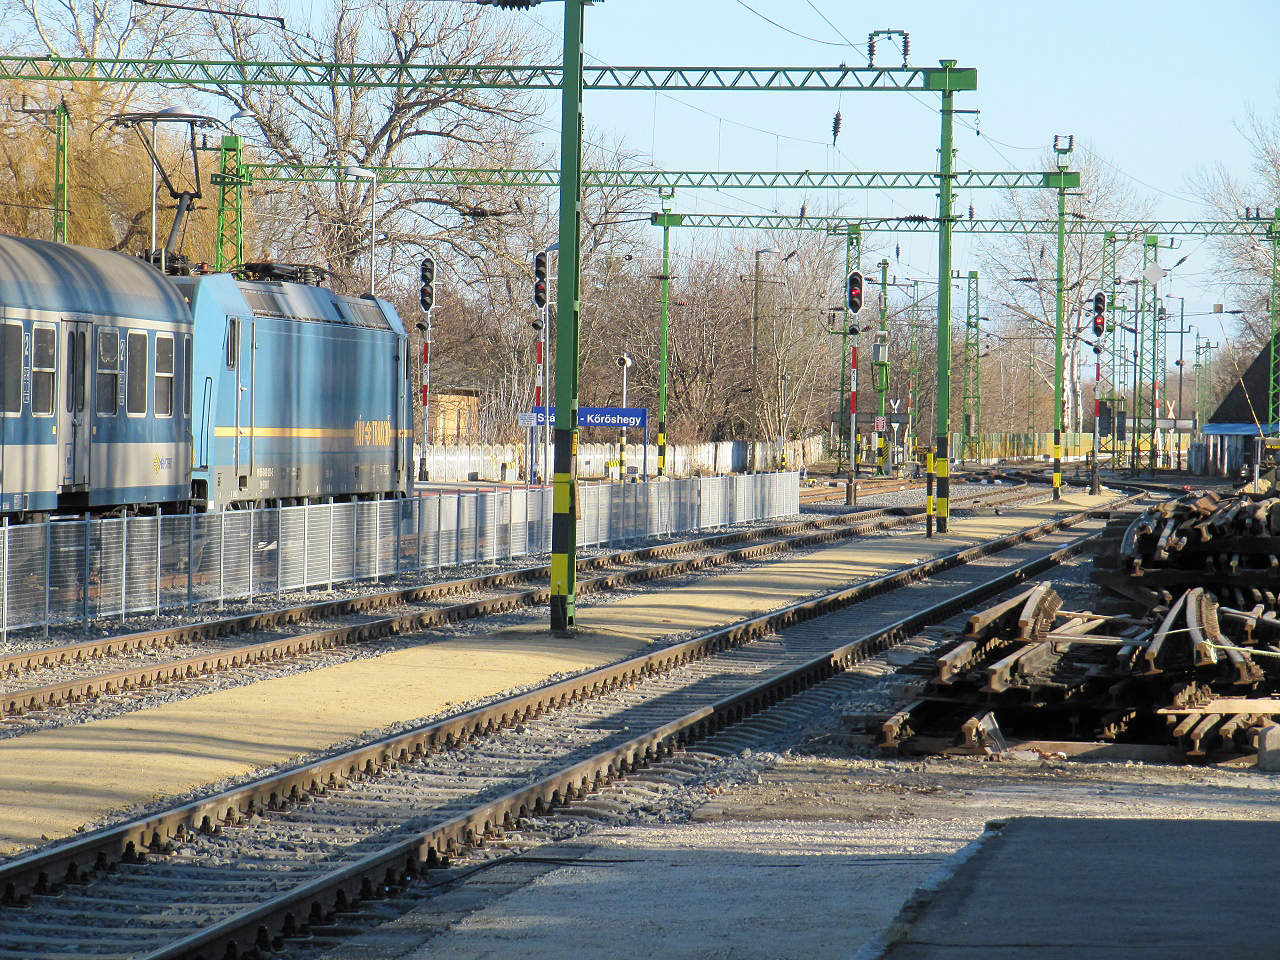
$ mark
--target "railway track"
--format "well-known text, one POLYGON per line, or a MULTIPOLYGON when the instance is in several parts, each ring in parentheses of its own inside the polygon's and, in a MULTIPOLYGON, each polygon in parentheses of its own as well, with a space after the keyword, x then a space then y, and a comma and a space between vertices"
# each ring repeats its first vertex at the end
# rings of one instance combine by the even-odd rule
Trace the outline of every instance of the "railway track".
POLYGON ((0 957, 28 960, 73 956, 169 958, 264 958, 308 939, 316 945, 353 911, 380 902, 467 849, 515 842, 531 820, 777 704, 923 628, 998 594, 1084 548, 1104 523, 1085 512, 793 604, 654 652, 391 736, 195 801, 17 858, 0 867, 0 957), (1084 524, 1083 536, 1067 531, 1084 524))
MULTIPOLYGON (((0 656, 0 717, 20 718, 33 712, 69 708, 107 696, 141 694, 159 685, 199 681, 212 675, 321 654, 341 646, 371 642, 548 602, 549 567, 542 566, 255 613, 60 646, 33 645, 23 651, 0 656), (245 643, 245 634, 261 635, 245 643)), ((918 512, 881 508, 744 532, 718 535, 584 559, 579 566, 581 574, 599 573, 579 580, 579 594, 586 595, 734 563, 757 561, 781 553, 906 526, 918 521, 918 512)), ((986 488, 975 501, 988 505, 1007 504, 1040 495, 1024 486, 1011 490, 986 488)))
MULTIPOLYGON (((924 490, 926 485, 923 479, 901 479, 889 477, 859 477, 857 481, 857 495, 860 499, 884 493, 924 490)), ((806 504, 830 502, 844 502, 846 497, 846 480, 838 478, 828 481, 817 478, 818 482, 811 486, 802 486, 800 492, 800 501, 802 505, 806 504)))

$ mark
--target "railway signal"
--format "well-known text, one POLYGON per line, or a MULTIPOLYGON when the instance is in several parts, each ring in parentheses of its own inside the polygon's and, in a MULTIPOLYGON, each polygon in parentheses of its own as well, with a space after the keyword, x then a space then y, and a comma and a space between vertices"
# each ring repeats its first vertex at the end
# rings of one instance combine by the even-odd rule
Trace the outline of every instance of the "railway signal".
POLYGON ((1106 319, 1105 315, 1106 307, 1106 297, 1103 292, 1099 291, 1093 295, 1093 329, 1095 337, 1102 337, 1105 331, 1106 319))
POLYGON ((848 309, 853 313, 858 313, 862 306, 864 290, 864 278, 862 273, 855 270, 848 273, 846 288, 848 309))
POLYGON ((535 255, 534 264, 534 302, 537 307, 542 308, 546 306, 548 301, 548 265, 546 252, 539 252, 535 255))
POLYGON ((430 256, 422 258, 420 275, 421 277, 420 304, 424 312, 429 313, 433 307, 434 299, 435 265, 434 259, 430 256))
POLYGON ((1098 405, 1097 417, 1098 429, 1099 435, 1109 437, 1113 434, 1115 423, 1114 413, 1111 404, 1102 400, 1098 405))

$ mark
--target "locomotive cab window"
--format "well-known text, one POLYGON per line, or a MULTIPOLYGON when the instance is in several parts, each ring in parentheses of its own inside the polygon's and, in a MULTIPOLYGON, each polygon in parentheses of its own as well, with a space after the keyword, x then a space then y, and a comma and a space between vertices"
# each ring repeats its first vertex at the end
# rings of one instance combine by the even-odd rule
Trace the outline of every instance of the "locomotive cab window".
POLYGON ((171 417, 173 413, 174 381, 174 341, 172 335, 157 335, 155 345, 154 411, 156 417, 171 417))
POLYGON ((240 349, 240 321, 235 318, 229 318, 227 330, 227 353, 226 360, 227 368, 233 370, 237 368, 240 349))
POLYGON ((55 376, 57 357, 57 329, 51 326, 35 325, 33 329, 31 368, 31 408, 33 416, 52 416, 54 412, 55 384, 55 376))
POLYGON ((0 399, 3 403, 3 413, 17 416, 22 410, 23 331, 21 323, 8 322, 3 324, 3 332, 0 340, 0 399))
POLYGON ((131 332, 127 334, 126 414, 130 416, 144 416, 147 411, 148 375, 149 371, 148 354, 148 335, 144 332, 131 332))
POLYGON ((97 413, 102 416, 116 416, 118 407, 120 339, 118 330, 105 328, 98 330, 96 374, 97 413))

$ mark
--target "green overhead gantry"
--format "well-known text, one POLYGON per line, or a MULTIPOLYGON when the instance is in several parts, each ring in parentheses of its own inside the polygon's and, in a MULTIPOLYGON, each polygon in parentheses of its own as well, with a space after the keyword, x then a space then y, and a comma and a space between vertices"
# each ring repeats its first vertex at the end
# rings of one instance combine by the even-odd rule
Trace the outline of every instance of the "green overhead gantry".
MULTIPOLYGON (((687 189, 937 189, 940 176, 935 172, 914 171, 882 172, 859 171, 743 171, 583 170, 583 187, 668 190, 687 189)), ((514 169, 492 168, 454 169, 436 167, 370 166, 378 175, 379 183, 443 187, 553 188, 559 184, 560 171, 553 169, 514 169)), ((335 182, 341 180, 343 165, 248 162, 241 165, 247 182, 335 182)), ((1044 187, 1042 172, 990 171, 962 171, 955 175, 956 188, 968 189, 982 188, 1013 189, 1044 187)))
POLYGON ((976 90, 976 68, 935 67, 605 66, 539 65, 432 65, 413 63, 262 62, 227 60, 172 60, 46 56, 0 56, 0 80, 105 82, 129 84, 148 83, 194 86, 288 86, 384 88, 513 89, 560 90, 571 71, 570 85, 592 90, 743 91, 915 91, 976 90))
POLYGON ((939 276, 943 279, 939 301, 939 532, 947 527, 947 450, 949 367, 950 308, 949 297, 951 213, 955 185, 952 132, 955 93, 977 89, 977 71, 946 59, 937 67, 795 68, 773 67, 585 67, 582 59, 583 11, 589 0, 565 0, 564 48, 561 64, 544 66, 379 64, 116 59, 0 56, 0 79, 229 86, 303 86, 331 87, 561 89, 562 97, 561 133, 559 287, 560 319, 557 332, 551 615, 551 629, 561 633, 575 628, 576 580, 576 478, 580 231, 582 180, 580 171, 583 90, 848 91, 927 91, 941 94, 941 144, 938 180, 940 229, 939 276))
MULTIPOLYGON (((1119 387, 1125 360, 1122 347, 1123 335, 1120 323, 1112 321, 1101 367, 1101 399, 1111 403, 1117 429, 1119 413, 1132 405, 1127 426, 1137 467, 1137 429, 1140 421, 1146 424, 1151 463, 1155 464, 1155 398, 1163 373, 1164 345, 1160 330, 1155 285, 1144 277, 1133 311, 1117 296, 1116 245, 1122 238, 1143 243, 1144 269, 1157 264, 1158 237, 1209 237, 1250 236, 1271 243, 1272 268, 1271 325, 1273 343, 1280 324, 1280 209, 1269 220, 1253 217, 1217 221, 1199 220, 1096 220, 1080 218, 1045 220, 1005 219, 956 219, 952 225, 956 232, 985 235, 998 234, 1031 235, 1057 233, 1061 225, 1063 236, 1102 235, 1103 263, 1100 288, 1106 295, 1110 314, 1132 315, 1137 364, 1132 404, 1119 387)), ((863 233, 935 232, 938 219, 921 215, 897 217, 875 217, 702 214, 682 214, 685 227, 778 230, 785 229, 814 230, 861 239, 863 233)), ((1268 434, 1280 435, 1280 349, 1271 356, 1268 434)), ((1102 452, 1115 454, 1117 439, 1115 431, 1104 442, 1102 452)), ((1061 380, 1056 378, 1055 419, 1060 422, 1061 380)), ((1045 174, 1046 182, 1057 174, 1045 174)))
MULTIPOLYGON (((933 233, 937 227, 936 218, 922 216, 888 217, 808 216, 804 218, 773 214, 717 214, 683 213, 684 226, 699 228, 782 230, 814 230, 841 235, 853 226, 866 233, 922 232, 933 233)), ((1113 233, 1136 238, 1146 235, 1211 237, 1244 236, 1268 237, 1269 221, 1243 219, 1217 221, 1183 220, 1164 221, 1120 220, 1109 221, 1068 219, 1066 229, 1068 235, 1113 233)), ((981 219, 961 219, 953 223, 954 232, 974 234, 1049 234, 1057 231, 1057 220, 981 219)), ((1035 182, 1020 185, 1043 188, 1045 174, 1018 174, 1023 179, 1035 178, 1035 182)))

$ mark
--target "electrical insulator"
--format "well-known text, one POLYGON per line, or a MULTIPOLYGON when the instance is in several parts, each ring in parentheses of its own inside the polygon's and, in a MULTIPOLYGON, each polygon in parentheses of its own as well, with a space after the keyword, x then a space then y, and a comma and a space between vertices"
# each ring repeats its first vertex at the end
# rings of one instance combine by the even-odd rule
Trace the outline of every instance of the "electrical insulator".
POLYGON ((832 127, 832 132, 833 146, 834 146, 841 130, 842 120, 841 112, 838 110, 833 120, 832 127))
POLYGON ((876 45, 874 33, 868 36, 868 66, 873 66, 874 64, 876 45))
POLYGON ((910 43, 909 35, 904 32, 902 42, 903 64, 904 67, 909 65, 910 43))

